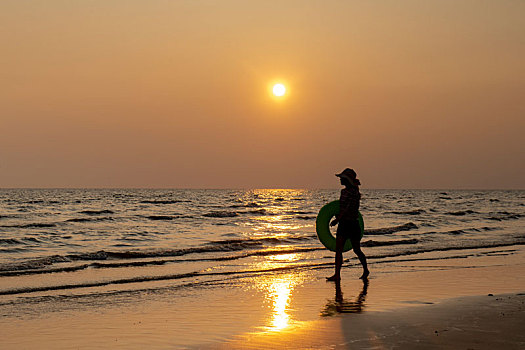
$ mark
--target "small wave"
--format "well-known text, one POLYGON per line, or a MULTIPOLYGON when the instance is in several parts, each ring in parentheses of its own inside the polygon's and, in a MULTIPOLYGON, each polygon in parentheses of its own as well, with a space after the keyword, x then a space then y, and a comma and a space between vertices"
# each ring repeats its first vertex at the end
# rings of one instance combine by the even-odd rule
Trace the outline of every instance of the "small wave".
POLYGON ((9 214, 7 215, 0 215, 0 219, 13 219, 20 218, 21 215, 19 214, 9 214))
POLYGON ((145 217, 151 220, 172 220, 176 218, 175 216, 157 215, 150 215, 152 216, 147 216, 145 217))
POLYGON ((150 204, 172 204, 186 202, 192 202, 189 200, 143 200, 139 202, 141 203, 150 204))
POLYGON ((459 216, 464 216, 464 215, 477 213, 476 211, 470 210, 467 210, 463 211, 447 212, 446 214, 450 215, 459 216))
POLYGON ((443 232, 443 233, 451 235, 458 235, 466 233, 466 231, 465 230, 457 229, 458 230, 454 230, 443 232))
POLYGON ((5 239, 0 239, 0 245, 10 245, 25 244, 26 242, 35 243, 41 243, 42 241, 34 237, 24 237, 20 239, 9 238, 5 239))
POLYGON ((54 255, 46 257, 43 258, 33 259, 21 262, 0 264, 0 272, 38 269, 44 268, 53 264, 62 262, 66 262, 71 261, 67 257, 59 255, 54 255))
POLYGON ((73 272, 85 269, 93 265, 94 264, 83 264, 83 265, 55 268, 42 269, 38 269, 12 270, 0 270, 0 276, 6 277, 10 276, 31 275, 36 274, 61 273, 59 272, 73 272))
POLYGON ((105 209, 103 210, 88 210, 80 211, 80 213, 90 215, 110 214, 111 214, 115 213, 111 210, 105 209))
POLYGON ((56 263, 79 261, 95 261, 115 259, 135 259, 165 257, 176 257, 194 254, 225 252, 240 251, 251 248, 260 248, 267 244, 271 244, 275 245, 289 243, 300 241, 309 240, 313 237, 303 236, 290 236, 288 237, 266 237, 254 239, 241 239, 212 241, 207 244, 201 246, 177 249, 152 250, 144 251, 108 251, 102 250, 95 252, 90 252, 64 255, 56 255, 27 261, 18 263, 11 263, 0 265, 0 272, 41 269, 56 263))
POLYGON ((41 243, 42 241, 34 237, 24 237, 22 240, 24 241, 37 243, 41 243))
POLYGON ((23 202, 21 203, 28 204, 40 204, 46 202, 43 200, 32 200, 23 202))
MULTIPOLYGON (((372 255, 373 254, 367 255, 367 259, 381 259, 395 257, 406 256, 424 253, 434 252, 451 251, 456 251, 476 249, 492 248, 501 247, 506 247, 518 245, 525 245, 525 240, 517 240, 517 241, 498 243, 475 243, 470 245, 442 247, 422 248, 411 250, 400 251, 395 253, 390 254, 372 255)), ((435 258, 427 258, 434 260, 440 260, 450 258, 448 257, 439 257, 435 258)))
POLYGON ((0 239, 0 245, 10 245, 23 244, 22 242, 16 239, 0 239))
POLYGON ((33 223, 31 224, 21 225, 18 227, 25 228, 39 228, 54 227, 57 225, 53 223, 33 223))
POLYGON ((254 202, 249 202, 251 203, 241 204, 237 204, 228 206, 231 208, 240 208, 249 207, 253 208, 256 207, 260 207, 260 205, 254 202))
POLYGON ((97 217, 95 218, 74 218, 66 220, 66 222, 86 222, 103 221, 110 221, 114 219, 110 217, 97 217))
POLYGON ((384 228, 372 229, 365 229, 364 235, 376 235, 391 234, 397 232, 403 231, 407 231, 418 228, 418 226, 411 222, 405 224, 397 226, 384 228))
POLYGON ((377 241, 371 240, 365 241, 361 243, 361 246, 368 247, 390 246, 397 245, 416 244, 420 241, 416 239, 404 239, 406 240, 401 240, 381 241, 377 241))
POLYGON ((221 218, 234 217, 238 216, 238 213, 236 212, 224 211, 215 211, 208 213, 202 215, 206 217, 221 218))
POLYGON ((255 245, 259 245, 265 243, 277 244, 286 243, 309 240, 312 238, 317 236, 314 235, 310 236, 298 236, 276 237, 268 237, 245 239, 237 239, 227 240, 211 241, 210 244, 215 245, 223 245, 240 244, 255 245))
POLYGON ((266 209, 258 209, 256 210, 252 210, 240 212, 237 213, 241 214, 248 214, 263 215, 267 215, 268 213, 266 209))
POLYGON ((487 217, 488 220, 500 221, 507 220, 511 220, 518 219, 523 216, 522 215, 515 213, 511 213, 504 211, 499 211, 501 212, 491 213, 491 216, 487 217))
POLYGON ((316 218, 315 216, 299 215, 294 217, 294 218, 301 220, 315 220, 316 218))
MULTIPOLYGON (((91 282, 74 284, 67 284, 50 286, 17 288, 16 289, 0 290, 0 295, 10 295, 49 291, 66 290, 81 288, 100 287, 115 284, 125 284, 169 280, 175 280, 198 277, 205 276, 242 276, 265 273, 272 273, 276 272, 302 268, 309 268, 309 265, 292 265, 282 267, 254 270, 231 271, 213 272, 204 272, 196 271, 187 273, 155 276, 144 276, 95 282, 91 282)), ((326 265, 328 264, 316 264, 316 266, 326 265)))
POLYGON ((31 224, 11 225, 0 225, 0 227, 8 228, 43 228, 54 227, 57 225, 53 223, 31 223, 31 224))
POLYGON ((426 213, 426 211, 422 209, 416 209, 418 210, 404 211, 394 211, 390 212, 391 214, 402 215, 419 215, 425 213, 426 213))
POLYGON ((112 268, 137 267, 155 265, 163 265, 169 263, 183 263, 192 262, 215 261, 230 261, 255 256, 266 256, 288 254, 309 252, 312 251, 325 250, 325 247, 317 247, 313 248, 299 248, 255 251, 234 255, 214 257, 191 258, 181 259, 146 260, 138 261, 96 262, 74 266, 40 269, 0 270, 0 276, 13 276, 39 274, 57 273, 66 272, 73 272, 90 268, 112 268))

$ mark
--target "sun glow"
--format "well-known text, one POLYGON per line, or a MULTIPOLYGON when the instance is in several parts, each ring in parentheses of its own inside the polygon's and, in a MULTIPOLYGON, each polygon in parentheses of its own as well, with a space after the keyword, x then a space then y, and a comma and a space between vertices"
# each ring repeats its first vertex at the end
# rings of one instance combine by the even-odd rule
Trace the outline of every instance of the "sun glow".
POLYGON ((274 83, 272 91, 275 96, 279 97, 284 96, 286 92, 286 88, 283 84, 279 83, 275 84, 274 83))

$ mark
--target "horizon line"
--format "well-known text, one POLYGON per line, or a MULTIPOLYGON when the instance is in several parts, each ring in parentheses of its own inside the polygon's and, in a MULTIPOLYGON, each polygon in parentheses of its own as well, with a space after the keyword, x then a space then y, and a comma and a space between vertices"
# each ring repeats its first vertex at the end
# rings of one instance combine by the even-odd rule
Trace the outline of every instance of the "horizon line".
MULTIPOLYGON (((336 190, 341 188, 342 186, 325 188, 315 187, 310 188, 302 187, 293 188, 291 187, 244 187, 236 188, 216 187, 164 187, 31 187, 0 187, 0 190, 82 190, 245 190, 243 191, 250 190, 336 190)), ((525 188, 437 188, 405 188, 397 187, 387 188, 361 187, 362 190, 424 190, 447 191, 517 191, 523 191, 525 188)))

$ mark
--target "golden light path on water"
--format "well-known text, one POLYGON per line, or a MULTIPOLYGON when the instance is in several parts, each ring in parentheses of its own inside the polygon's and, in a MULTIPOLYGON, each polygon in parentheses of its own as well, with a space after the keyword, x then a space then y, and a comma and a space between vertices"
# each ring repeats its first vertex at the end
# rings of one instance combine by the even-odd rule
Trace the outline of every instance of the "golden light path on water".
MULTIPOLYGON (((289 305, 293 290, 301 281, 302 277, 296 273, 290 274, 286 274, 263 276, 256 286, 265 293, 265 303, 271 307, 271 313, 269 317, 267 325, 264 327, 269 331, 279 331, 289 326, 290 322, 289 305)), ((282 266, 286 266, 301 258, 300 254, 292 253, 272 256, 268 256, 267 260, 258 264, 258 268, 264 269, 269 268, 274 268, 282 266)))
MULTIPOLYGON (((255 283, 255 287, 264 293, 264 304, 271 309, 263 331, 281 331, 288 327, 292 321, 290 314, 289 309, 293 291, 302 281, 304 277, 301 273, 296 272, 290 273, 275 273, 262 275, 257 278, 255 283)), ((280 213, 289 213, 296 209, 293 205, 282 206, 283 201, 279 201, 279 205, 266 204, 265 209, 275 215, 265 216, 255 219, 256 222, 251 225, 255 236, 263 236, 267 237, 270 232, 272 237, 278 238, 285 237, 305 226, 289 223, 286 220, 289 215, 280 213)), ((297 253, 285 253, 287 254, 270 255, 263 258, 253 265, 254 270, 265 270, 283 267, 288 267, 299 261, 303 258, 303 254, 297 253)), ((253 192, 255 193, 260 201, 273 201, 277 198, 286 198, 288 199, 303 196, 302 190, 257 190, 253 192)), ((279 249, 288 249, 292 247, 286 245, 282 245, 274 248, 279 249)))

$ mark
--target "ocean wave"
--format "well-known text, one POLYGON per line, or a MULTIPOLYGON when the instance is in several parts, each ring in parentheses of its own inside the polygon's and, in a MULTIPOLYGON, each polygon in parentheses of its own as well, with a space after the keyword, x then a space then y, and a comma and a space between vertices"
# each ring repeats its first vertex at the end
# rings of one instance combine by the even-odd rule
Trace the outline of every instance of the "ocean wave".
POLYGON ((27 270, 42 269, 46 267, 56 263, 67 262, 72 261, 65 256, 57 255, 50 256, 41 258, 32 259, 20 262, 6 263, 0 264, 0 273, 23 270, 27 270))
POLYGON ((326 249, 323 247, 315 247, 312 248, 272 249, 248 252, 236 255, 194 258, 176 259, 149 260, 127 261, 103 262, 95 262, 73 266, 38 269, 39 264, 32 269, 0 269, 0 276, 13 276, 39 274, 57 273, 64 272, 73 272, 90 268, 113 268, 136 267, 155 265, 163 265, 169 263, 185 263, 192 262, 215 261, 228 261, 237 260, 254 256, 265 256, 302 253, 326 249))
POLYGON ((158 215, 150 215, 145 217, 151 220, 172 220, 176 218, 176 216, 158 215))
POLYGON ((300 241, 309 240, 313 237, 303 236, 290 236, 280 238, 272 237, 268 237, 253 239, 240 239, 213 241, 201 246, 177 249, 148 250, 142 251, 138 250, 132 251, 110 251, 102 250, 95 252, 91 252, 63 255, 55 255, 47 257, 29 260, 17 263, 8 263, 0 265, 0 272, 26 270, 44 268, 57 263, 77 261, 95 261, 115 259, 136 259, 166 257, 177 257, 192 254, 198 254, 240 251, 251 248, 261 248, 269 244, 273 245, 290 243, 300 241))
POLYGON ((365 229, 364 235, 377 235, 392 234, 396 232, 413 230, 418 228, 418 226, 411 222, 409 222, 405 224, 392 227, 381 228, 375 229, 365 229))
POLYGON ((270 215, 270 213, 265 209, 258 209, 254 210, 250 210, 241 212, 238 213, 242 214, 246 214, 263 215, 270 215))
MULTIPOLYGON (((292 265, 281 267, 252 270, 231 271, 213 272, 205 272, 197 271, 186 273, 155 276, 144 276, 128 278, 91 282, 72 284, 66 284, 50 286, 34 287, 27 287, 3 290, 0 290, 0 295, 11 295, 50 291, 67 290, 82 288, 87 288, 98 287, 116 284, 122 284, 139 283, 168 280, 176 280, 207 276, 225 276, 240 275, 245 276, 264 273, 272 273, 276 272, 310 267, 307 265, 292 265)), ((315 264, 317 266, 328 265, 326 264, 315 264)), ((327 264, 332 265, 332 263, 327 264)))
POLYGON ((427 212, 423 209, 415 209, 417 210, 401 211, 393 211, 389 212, 392 214, 401 215, 419 215, 427 212))
POLYGON ((446 214, 456 216, 463 216, 469 214, 474 214, 478 212, 471 210, 466 210, 464 211, 447 212, 446 214))
POLYGON ((148 204, 173 204, 177 203, 192 202, 189 200, 143 200, 139 202, 141 203, 148 204))
POLYGON ((114 211, 106 209, 102 210, 86 210, 80 211, 80 213, 88 215, 92 215, 109 214, 113 214, 114 212, 114 211))
POLYGON ((240 215, 272 215, 265 209, 261 208, 261 209, 250 210, 238 211, 213 211, 202 215, 205 217, 220 218, 236 217, 240 215))
POLYGON ((111 217, 95 217, 93 218, 72 218, 65 221, 68 222, 87 222, 104 221, 110 221, 115 220, 111 217))
POLYGON ((239 215, 237 212, 225 211, 215 211, 204 214, 202 216, 215 218, 220 218, 235 217, 239 215))
POLYGON ((0 245, 11 245, 22 244, 24 243, 16 239, 0 239, 0 245))
MULTIPOLYGON (((374 254, 367 255, 367 259, 381 259, 393 257, 406 256, 424 253, 437 252, 452 251, 456 251, 488 248, 505 247, 519 245, 525 245, 525 236, 512 241, 504 242, 498 243, 500 242, 473 242, 469 244, 465 244, 460 246, 450 246, 424 247, 419 247, 415 249, 409 250, 405 250, 393 253, 382 254, 372 255, 374 254)), ((436 260, 445 259, 448 257, 437 257, 436 260)))
POLYGON ((492 215, 486 218, 489 220, 500 221, 507 220, 511 220, 518 219, 522 217, 522 215, 517 213, 512 213, 505 211, 502 211, 498 212, 489 214, 492 215))
POLYGON ((420 242, 418 239, 405 239, 403 240, 379 241, 370 240, 362 242, 360 246, 367 247, 371 247, 388 246, 401 245, 412 244, 416 244, 420 242))
POLYGON ((451 235, 458 235, 466 233, 466 230, 458 229, 457 230, 453 230, 442 232, 440 232, 446 234, 451 235))
POLYGON ((248 202, 250 203, 242 204, 237 204, 231 205, 228 207, 233 208, 242 208, 249 207, 253 208, 256 207, 260 207, 260 204, 253 202, 248 202))
POLYGON ((295 219, 304 220, 315 220, 316 218, 316 216, 299 215, 294 217, 295 219))
POLYGON ((35 243, 41 243, 42 241, 34 237, 22 237, 24 238, 16 239, 12 238, 0 239, 0 245, 15 245, 26 244, 26 242, 35 243))
POLYGON ((0 227, 9 228, 45 228, 54 227, 57 225, 54 223, 31 223, 29 224, 9 225, 0 225, 0 227))

